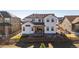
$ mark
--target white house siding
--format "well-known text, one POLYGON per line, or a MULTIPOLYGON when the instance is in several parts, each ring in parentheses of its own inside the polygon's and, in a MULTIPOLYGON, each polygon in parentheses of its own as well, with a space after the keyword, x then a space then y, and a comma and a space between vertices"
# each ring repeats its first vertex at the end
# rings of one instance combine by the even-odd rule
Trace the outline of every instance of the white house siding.
POLYGON ((33 34, 34 32, 33 30, 32 32, 33 24, 29 22, 28 22, 22 25, 22 34, 33 34), (25 29, 25 31, 23 31, 23 26, 25 29), (26 25, 30 25, 31 26, 26 26, 26 25))
POLYGON ((56 25, 58 21, 58 19, 54 16, 50 15, 44 18, 44 20, 45 28, 44 29, 45 31, 43 32, 51 34, 53 33, 56 33, 56 25), (54 30, 52 32, 51 30, 52 26, 54 30), (47 31, 47 27, 49 27, 49 31, 47 31), (51 21, 53 18, 54 22, 51 21), (49 22, 46 21, 49 20, 49 22))

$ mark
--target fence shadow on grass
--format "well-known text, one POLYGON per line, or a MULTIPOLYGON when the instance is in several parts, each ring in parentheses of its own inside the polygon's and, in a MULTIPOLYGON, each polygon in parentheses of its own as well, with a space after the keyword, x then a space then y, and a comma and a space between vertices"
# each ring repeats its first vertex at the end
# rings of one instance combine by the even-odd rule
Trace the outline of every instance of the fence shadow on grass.
POLYGON ((39 42, 35 42, 34 44, 34 48, 40 48, 41 43, 39 42))
POLYGON ((72 44, 74 43, 67 37, 63 34, 59 34, 57 35, 53 38, 54 40, 53 44, 52 42, 51 44, 52 44, 54 48, 76 48, 76 46, 72 44))
POLYGON ((19 41, 19 42, 16 43, 16 46, 18 46, 22 48, 25 48, 29 47, 33 45, 34 44, 26 41, 28 36, 22 36, 19 41))
MULTIPOLYGON (((62 34, 58 34, 54 35, 52 39, 54 40, 51 42, 43 42, 41 43, 45 43, 44 44, 46 48, 48 47, 48 43, 51 43, 54 48, 76 48, 75 44, 74 46, 73 43, 73 42, 63 34, 61 35, 62 34)), ((16 47, 17 46, 24 48, 30 47, 30 46, 34 45, 34 48, 40 48, 41 42, 31 42, 27 42, 27 37, 29 36, 22 36, 20 39, 20 41, 16 43, 16 47)))

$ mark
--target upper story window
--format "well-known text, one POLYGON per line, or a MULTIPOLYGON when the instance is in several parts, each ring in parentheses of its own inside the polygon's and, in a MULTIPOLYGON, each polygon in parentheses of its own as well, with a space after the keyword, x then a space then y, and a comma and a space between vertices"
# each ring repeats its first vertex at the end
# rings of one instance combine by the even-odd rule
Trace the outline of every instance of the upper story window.
POLYGON ((43 18, 42 21, 43 22, 44 22, 43 18))
POLYGON ((23 27, 23 31, 25 31, 25 27, 23 27))
POLYGON ((49 27, 47 27, 47 31, 49 31, 49 27))
POLYGON ((54 22, 54 19, 52 19, 51 22, 54 22))
POLYGON ((31 30, 33 31, 33 27, 31 30))
POLYGON ((10 22, 10 18, 5 18, 5 22, 10 22))
POLYGON ((34 20, 36 19, 32 19, 32 22, 36 21, 34 20))
POLYGON ((51 27, 51 31, 54 31, 54 29, 55 28, 51 27))
POLYGON ((49 22, 49 19, 47 19, 47 22, 49 22))
POLYGON ((30 25, 26 25, 26 27, 30 27, 30 25))
POLYGON ((37 20, 40 22, 41 22, 41 19, 37 20))

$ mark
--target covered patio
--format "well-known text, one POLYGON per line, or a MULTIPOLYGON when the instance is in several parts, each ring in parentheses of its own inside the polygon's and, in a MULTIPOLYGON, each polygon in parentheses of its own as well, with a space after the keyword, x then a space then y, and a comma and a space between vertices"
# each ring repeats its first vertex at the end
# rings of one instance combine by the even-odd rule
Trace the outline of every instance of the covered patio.
POLYGON ((44 33, 44 23, 32 23, 34 24, 33 29, 34 33, 36 34, 40 34, 44 33))

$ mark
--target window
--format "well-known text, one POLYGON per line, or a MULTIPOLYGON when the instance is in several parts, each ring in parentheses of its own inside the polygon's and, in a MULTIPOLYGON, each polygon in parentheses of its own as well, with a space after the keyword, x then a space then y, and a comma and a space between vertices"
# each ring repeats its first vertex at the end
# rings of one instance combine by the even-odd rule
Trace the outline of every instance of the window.
POLYGON ((48 18, 47 21, 48 22, 49 22, 48 18))
POLYGON ((10 18, 5 18, 5 22, 10 22, 10 18))
POLYGON ((52 32, 54 30, 52 26, 51 29, 52 32))
POLYGON ((26 27, 30 27, 30 25, 26 25, 26 27))
POLYGON ((53 18, 51 21, 52 22, 54 22, 53 18))
POLYGON ((36 21, 34 20, 36 19, 32 19, 32 22, 36 21))
POLYGON ((41 22, 41 19, 37 20, 40 22, 41 22))
POLYGON ((25 27, 23 27, 23 31, 25 31, 25 27))
POLYGON ((49 27, 47 27, 47 31, 49 31, 49 27))
POLYGON ((44 22, 43 18, 42 21, 43 22, 44 22))
POLYGON ((33 27, 32 30, 33 32, 33 27))

